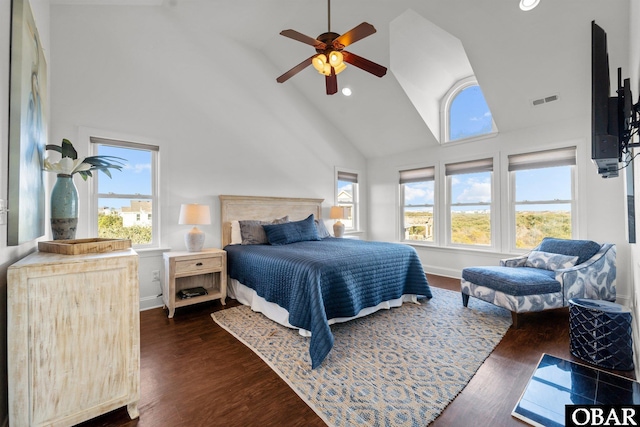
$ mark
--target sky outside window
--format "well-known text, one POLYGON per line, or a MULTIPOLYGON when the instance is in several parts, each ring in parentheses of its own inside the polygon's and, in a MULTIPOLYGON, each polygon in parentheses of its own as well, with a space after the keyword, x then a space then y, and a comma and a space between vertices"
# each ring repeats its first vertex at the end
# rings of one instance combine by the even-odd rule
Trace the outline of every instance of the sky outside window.
POLYGON ((472 85, 460 91, 453 100, 449 108, 449 140, 453 141, 491 133, 493 130, 492 114, 487 104, 481 89, 478 85, 472 85))
MULTIPOLYGON (((152 154, 150 151, 100 145, 98 148, 98 154, 120 157, 124 159, 125 165, 121 171, 111 170, 111 179, 101 172, 99 173, 98 186, 98 193, 103 194, 113 193, 116 194, 144 195, 148 196, 152 195, 151 174, 151 158, 152 154)), ((98 200, 100 207, 105 206, 115 208, 119 208, 130 205, 130 199, 116 199, 111 198, 98 200)))
MULTIPOLYGON (((516 171, 516 184, 515 193, 516 203, 539 201, 569 201, 572 199, 571 182, 571 170, 570 166, 554 167, 516 171)), ((570 210, 566 203, 555 205, 551 204, 537 205, 521 205, 516 208, 520 211, 535 210, 570 210)))

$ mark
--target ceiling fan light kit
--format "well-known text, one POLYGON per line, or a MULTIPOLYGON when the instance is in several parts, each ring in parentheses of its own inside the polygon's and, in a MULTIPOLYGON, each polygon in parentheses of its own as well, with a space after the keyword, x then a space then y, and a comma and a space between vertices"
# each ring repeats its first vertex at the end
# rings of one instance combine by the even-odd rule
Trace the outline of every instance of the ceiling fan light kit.
POLYGON ((320 35, 316 38, 310 37, 291 29, 284 30, 279 34, 312 46, 316 49, 316 54, 305 60, 277 78, 277 82, 282 83, 312 64, 317 71, 325 76, 326 84, 326 94, 331 95, 337 93, 338 88, 336 75, 348 68, 345 62, 379 77, 386 75, 387 68, 354 54, 344 50, 344 48, 376 32, 375 28, 371 24, 364 22, 347 32, 341 35, 330 31, 330 0, 328 0, 329 27, 327 32, 320 35))
POLYGON ((521 0, 519 6, 521 10, 525 11, 529 11, 533 9, 537 6, 538 6, 540 0, 521 0))

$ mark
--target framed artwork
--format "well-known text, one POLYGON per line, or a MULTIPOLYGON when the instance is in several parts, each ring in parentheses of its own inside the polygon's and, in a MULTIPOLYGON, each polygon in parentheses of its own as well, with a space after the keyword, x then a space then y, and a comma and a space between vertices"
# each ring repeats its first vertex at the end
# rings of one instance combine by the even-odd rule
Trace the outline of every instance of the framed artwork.
POLYGON ((11 61, 10 80, 9 141, 9 201, 7 245, 18 245, 36 239, 44 234, 45 220, 45 194, 43 172, 43 161, 47 137, 48 116, 45 110, 47 89, 47 71, 45 59, 31 8, 28 0, 12 0, 11 61))

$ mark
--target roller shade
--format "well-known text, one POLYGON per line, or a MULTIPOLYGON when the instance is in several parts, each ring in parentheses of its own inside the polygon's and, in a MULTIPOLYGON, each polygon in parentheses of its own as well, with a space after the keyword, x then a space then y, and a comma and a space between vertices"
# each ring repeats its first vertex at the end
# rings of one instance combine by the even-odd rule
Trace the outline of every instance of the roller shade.
POLYGON ((508 171, 514 171, 561 166, 571 166, 576 164, 576 147, 569 147, 567 148, 541 151, 537 152, 512 155, 508 156, 508 171))
POLYGON ((154 145, 124 141, 97 137, 90 137, 90 142, 104 145, 108 145, 128 148, 133 149, 137 149, 151 151, 159 151, 159 147, 154 145))
POLYGON ((456 163, 450 164, 445 165, 445 173, 447 176, 452 175, 473 173, 484 172, 493 172, 493 158, 488 158, 486 159, 482 159, 465 162, 456 163))
POLYGON ((344 181, 354 183, 358 183, 358 174, 349 172, 338 171, 337 176, 339 181, 344 181))
POLYGON ((401 184, 419 182, 430 181, 434 181, 435 177, 435 167, 428 167, 426 168, 420 168, 408 170, 400 171, 400 176, 399 183, 401 184))

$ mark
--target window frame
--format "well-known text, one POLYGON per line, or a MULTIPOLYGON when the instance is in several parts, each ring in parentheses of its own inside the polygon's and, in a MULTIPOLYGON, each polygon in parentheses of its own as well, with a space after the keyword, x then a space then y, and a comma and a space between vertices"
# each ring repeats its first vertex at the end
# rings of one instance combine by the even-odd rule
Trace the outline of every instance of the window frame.
MULTIPOLYGON (((442 172, 444 184, 445 202, 442 207, 444 216, 444 234, 447 247, 469 249, 483 251, 495 251, 498 246, 499 226, 499 179, 496 179, 496 171, 499 170, 499 163, 496 155, 489 155, 461 161, 453 161, 445 162, 442 172), (490 212, 490 245, 479 245, 455 243, 452 240, 452 206, 464 206, 466 205, 472 206, 485 205, 489 206, 490 212), (455 175, 461 175, 483 172, 472 165, 478 165, 481 169, 483 162, 491 161, 490 177, 491 199, 490 203, 452 204, 452 177, 455 175), (469 166, 467 173, 447 173, 447 166, 458 165, 465 165, 469 166)), ((458 166, 460 169, 464 166, 458 166)))
POLYGON ((440 111, 440 144, 452 144, 456 143, 474 141, 495 137, 498 133, 498 129, 492 115, 492 132, 465 138, 450 140, 450 109, 453 102, 458 95, 464 90, 472 86, 476 86, 481 87, 475 76, 469 76, 454 83, 441 100, 440 111))
POLYGON ((344 206, 351 207, 351 218, 352 227, 345 227, 345 233, 353 233, 361 231, 359 218, 360 212, 360 205, 359 186, 361 178, 360 172, 356 170, 347 168, 337 167, 335 169, 334 182, 334 188, 335 206, 344 206), (341 203, 338 201, 339 191, 339 181, 348 181, 348 179, 340 179, 340 177, 353 179, 355 176, 355 182, 351 181, 355 185, 352 197, 352 204, 341 203))
POLYGON ((402 168, 398 170, 399 196, 399 226, 398 230, 400 242, 416 245, 423 245, 434 246, 438 244, 439 227, 438 220, 439 216, 438 211, 438 181, 437 176, 438 168, 434 165, 429 166, 411 167, 402 168), (432 205, 412 205, 418 207, 422 206, 427 207, 431 207, 433 220, 432 229, 433 238, 431 241, 425 240, 411 240, 405 238, 405 209, 407 206, 405 203, 405 189, 404 184, 414 182, 433 182, 434 199, 432 205), (431 179, 419 180, 413 178, 409 178, 403 182, 403 172, 411 174, 413 172, 419 175, 427 175, 431 179), (421 171, 428 171, 423 174, 421 171))
POLYGON ((512 253, 527 253, 532 248, 518 248, 516 245, 516 207, 520 205, 531 204, 550 204, 567 203, 571 205, 571 229, 572 239, 575 239, 579 235, 578 230, 579 206, 577 188, 577 172, 578 150, 576 146, 568 146, 564 147, 560 147, 521 153, 514 153, 507 156, 507 165, 506 170, 508 174, 509 196, 509 227, 508 231, 509 241, 509 248, 512 253), (527 203, 518 203, 516 199, 516 172, 520 170, 542 169, 546 167, 556 167, 559 166, 570 166, 571 182, 571 200, 545 200, 527 201, 527 203), (512 158, 531 159, 530 163, 536 167, 526 167, 522 163, 517 166, 512 165, 512 158), (536 161, 535 157, 539 158, 550 154, 555 160, 547 161, 546 166, 540 166, 545 160, 543 158, 536 161), (558 152, 566 156, 561 158, 552 155, 558 152), (572 160, 569 160, 566 155, 570 151, 572 151, 572 160))
POLYGON ((98 236, 98 213, 99 208, 98 204, 100 198, 112 198, 114 197, 128 199, 139 199, 150 200, 152 204, 151 218, 152 228, 152 238, 150 244, 131 244, 136 249, 157 249, 161 246, 160 214, 159 173, 160 157, 159 153, 160 149, 159 145, 150 143, 132 142, 130 138, 124 137, 112 138, 93 136, 89 136, 89 149, 90 155, 97 155, 99 145, 106 145, 115 147, 149 151, 151 154, 151 188, 152 194, 142 196, 138 194, 102 194, 98 193, 98 187, 99 179, 104 178, 95 172, 93 181, 90 187, 89 196, 90 203, 89 208, 89 215, 91 219, 89 222, 89 233, 93 236, 98 236))

